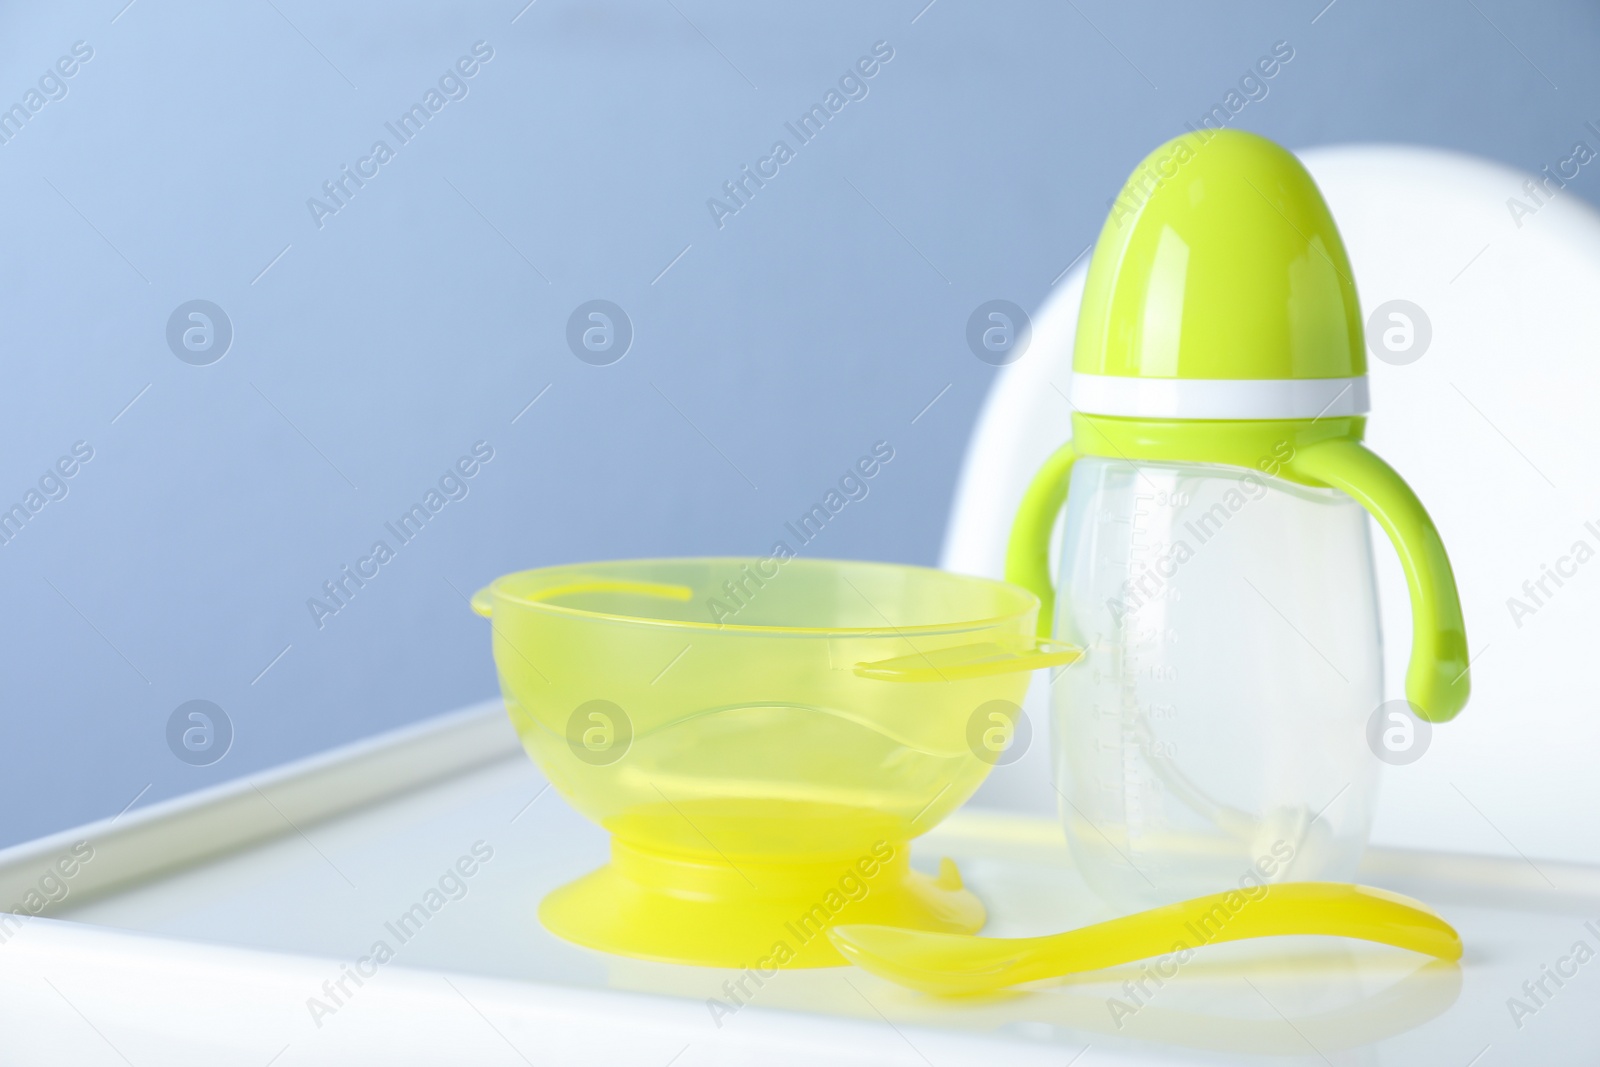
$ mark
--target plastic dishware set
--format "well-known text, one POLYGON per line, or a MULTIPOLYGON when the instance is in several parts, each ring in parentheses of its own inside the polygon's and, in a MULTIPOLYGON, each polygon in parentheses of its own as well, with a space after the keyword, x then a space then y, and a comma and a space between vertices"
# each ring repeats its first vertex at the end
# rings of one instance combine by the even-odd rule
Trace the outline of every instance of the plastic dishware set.
POLYGON ((1384 700, 1368 514, 1397 548, 1409 586, 1414 633, 1405 694, 1415 715, 1438 722, 1457 714, 1469 694, 1466 641, 1451 568, 1433 523, 1402 479, 1361 444, 1367 400, 1362 320, 1345 248, 1320 193, 1295 156, 1254 134, 1200 130, 1163 145, 1139 166, 1115 202, 1091 261, 1073 357, 1071 438, 1036 475, 1013 525, 1005 583, 901 565, 820 560, 670 559, 557 566, 502 576, 472 599, 489 621, 506 708, 527 752, 565 799, 611 834, 611 862, 545 898, 538 916, 553 933, 591 948, 662 961, 738 968, 858 965, 917 989, 968 993, 1151 957, 1219 914, 1216 940, 1307 933, 1367 938, 1454 960, 1462 950, 1454 931, 1419 902, 1349 884, 1367 839, 1378 765, 1364 745, 1368 719, 1384 700), (984 779, 1016 718, 1032 670, 1052 666, 1052 758, 1067 842, 1088 883, 1119 912, 1145 911, 1048 938, 979 938, 986 911, 947 859, 936 875, 911 868, 908 844, 962 804, 984 779), (718 621, 705 605, 732 585, 743 601, 735 621, 718 621), (1064 508, 1055 573, 1050 536, 1064 508))

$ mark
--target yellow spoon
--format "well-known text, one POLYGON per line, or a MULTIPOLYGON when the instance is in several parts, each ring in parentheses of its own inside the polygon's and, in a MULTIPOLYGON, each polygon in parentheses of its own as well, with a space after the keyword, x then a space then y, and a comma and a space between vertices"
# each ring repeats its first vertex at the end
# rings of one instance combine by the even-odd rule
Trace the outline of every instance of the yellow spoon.
POLYGON ((1105 968, 1172 953, 1183 963, 1196 948, 1208 944, 1267 936, 1315 934, 1357 938, 1457 961, 1463 952, 1459 936, 1450 925, 1418 901, 1380 889, 1343 883, 1289 882, 1213 894, 1049 936, 1026 938, 995 938, 921 931, 876 925, 841 925, 828 931, 833 943, 850 963, 911 988, 945 994, 983 992, 1030 981, 1105 968))

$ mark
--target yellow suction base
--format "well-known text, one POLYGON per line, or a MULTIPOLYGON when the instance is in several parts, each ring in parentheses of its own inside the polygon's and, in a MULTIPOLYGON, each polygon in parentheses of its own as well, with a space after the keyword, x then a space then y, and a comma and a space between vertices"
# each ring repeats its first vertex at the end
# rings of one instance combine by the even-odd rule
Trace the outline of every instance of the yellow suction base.
POLYGON ((783 968, 841 966, 847 963, 824 933, 835 924, 874 924, 952 933, 976 933, 986 921, 984 906, 963 884, 953 862, 943 859, 937 878, 910 869, 908 844, 880 842, 858 854, 794 857, 757 857, 665 852, 613 838, 611 863, 549 894, 539 906, 539 919, 550 932, 577 944, 626 956, 675 963, 767 971, 783 968))

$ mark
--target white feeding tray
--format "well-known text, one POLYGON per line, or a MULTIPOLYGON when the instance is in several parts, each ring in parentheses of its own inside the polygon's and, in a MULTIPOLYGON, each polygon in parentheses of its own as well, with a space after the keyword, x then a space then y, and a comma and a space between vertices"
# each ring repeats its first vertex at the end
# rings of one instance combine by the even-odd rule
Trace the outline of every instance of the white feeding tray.
MULTIPOLYGON (((1290 1063, 1452 1065, 1593 1063, 1600 1030, 1600 869, 1572 864, 1373 849, 1361 879, 1429 901, 1461 932, 1467 952, 1459 967, 1360 942, 1317 937, 1206 947, 1168 978, 1140 964, 979 999, 948 1001, 905 990, 853 968, 782 972, 773 977, 635 961, 582 949, 546 934, 535 915, 544 894, 605 862, 607 835, 568 808, 523 754, 497 701, 257 776, 0 852, 0 899, 31 918, 0 918, 0 1061, 10 1064, 202 1065, 411 1064, 865 1065, 1290 1063)), ((1044 934, 1107 917, 1075 873, 1055 822, 966 809, 914 845, 914 862, 928 870, 949 855, 990 910, 990 935, 1044 934)))

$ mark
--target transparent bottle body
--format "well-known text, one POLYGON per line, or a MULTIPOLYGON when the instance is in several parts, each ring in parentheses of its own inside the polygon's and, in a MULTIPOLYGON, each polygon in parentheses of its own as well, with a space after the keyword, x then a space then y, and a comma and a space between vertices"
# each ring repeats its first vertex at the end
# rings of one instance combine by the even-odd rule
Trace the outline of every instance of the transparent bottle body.
POLYGON ((1055 675, 1051 686, 1053 754, 1062 817, 1075 860, 1091 885, 1111 903, 1129 910, 1262 881, 1352 879, 1368 837, 1379 766, 1364 743, 1366 720, 1382 700, 1381 644, 1367 517, 1360 505, 1338 491, 1308 488, 1256 472, 1212 465, 1130 462, 1086 456, 1072 473, 1061 549, 1055 634, 1088 650, 1084 658, 1055 675))

